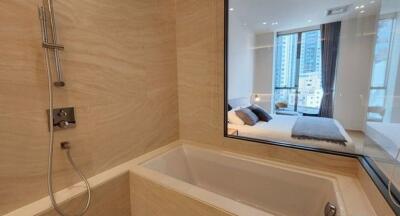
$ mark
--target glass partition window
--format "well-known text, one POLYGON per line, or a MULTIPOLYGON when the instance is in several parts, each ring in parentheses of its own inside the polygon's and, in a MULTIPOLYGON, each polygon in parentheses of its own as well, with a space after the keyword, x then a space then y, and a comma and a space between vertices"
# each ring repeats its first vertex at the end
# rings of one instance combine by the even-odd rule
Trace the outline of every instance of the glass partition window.
POLYGON ((400 25, 399 21, 400 17, 400 2, 395 3, 389 0, 382 0, 382 5, 377 23, 376 38, 374 45, 373 66, 371 78, 370 91, 368 106, 368 113, 365 131, 367 138, 366 146, 364 154, 370 157, 376 165, 393 183, 395 191, 400 188, 400 162, 399 154, 400 148, 400 136, 398 135, 400 130, 400 25))
POLYGON ((334 1, 330 0, 310 0, 306 1, 292 0, 279 1, 273 0, 229 0, 229 8, 227 8, 228 26, 226 58, 227 62, 226 81, 226 134, 230 137, 238 137, 261 142, 318 151, 341 152, 350 155, 363 155, 371 159, 388 178, 393 180, 395 186, 400 189, 400 173, 395 178, 392 170, 400 171, 400 135, 400 1, 386 0, 367 1, 357 0, 334 1))
POLYGON ((376 1, 362 4, 357 0, 336 1, 326 0, 311 0, 307 1, 289 0, 285 1, 265 0, 229 0, 228 17, 227 77, 227 96, 226 133, 234 137, 242 137, 270 142, 287 144, 314 149, 361 154, 365 152, 366 120, 369 114, 382 108, 386 101, 379 101, 388 94, 386 89, 387 83, 385 64, 391 64, 387 53, 392 51, 390 41, 392 37, 391 29, 395 22, 387 17, 383 18, 380 14, 381 1, 376 1), (263 109, 270 117, 262 116, 253 109, 263 109), (375 32, 380 36, 375 44, 375 32), (376 54, 380 57, 373 60, 376 54), (381 20, 378 28, 377 20, 381 20))

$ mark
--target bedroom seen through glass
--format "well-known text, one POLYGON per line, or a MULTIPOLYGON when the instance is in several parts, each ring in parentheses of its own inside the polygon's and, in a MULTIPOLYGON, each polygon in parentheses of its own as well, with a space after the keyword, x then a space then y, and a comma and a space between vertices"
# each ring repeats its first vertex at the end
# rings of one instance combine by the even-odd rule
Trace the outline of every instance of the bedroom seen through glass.
POLYGON ((289 145, 316 150, 324 150, 369 156, 389 175, 391 165, 397 166, 400 143, 399 133, 400 129, 400 1, 392 0, 279 0, 230 0, 226 10, 228 21, 226 39, 227 46, 226 57, 226 135, 230 137, 242 137, 259 141, 289 145))

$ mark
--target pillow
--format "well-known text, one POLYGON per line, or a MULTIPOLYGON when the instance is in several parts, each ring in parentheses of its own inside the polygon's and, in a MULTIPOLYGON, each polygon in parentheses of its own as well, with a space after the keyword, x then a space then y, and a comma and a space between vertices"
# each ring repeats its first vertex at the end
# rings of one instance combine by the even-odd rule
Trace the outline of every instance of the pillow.
POLYGON ((272 120, 272 118, 264 109, 257 105, 253 105, 249 107, 248 108, 255 114, 256 114, 260 121, 264 121, 267 122, 271 120, 272 120))
POLYGON ((259 119, 256 114, 255 114, 248 108, 243 108, 236 111, 235 111, 238 117, 247 125, 254 126, 259 120, 259 119))
POLYGON ((235 110, 232 110, 228 112, 228 122, 232 124, 240 125, 244 125, 245 123, 239 118, 235 112, 235 110))
POLYGON ((228 105, 228 111, 231 111, 233 109, 231 105, 229 103, 228 105))

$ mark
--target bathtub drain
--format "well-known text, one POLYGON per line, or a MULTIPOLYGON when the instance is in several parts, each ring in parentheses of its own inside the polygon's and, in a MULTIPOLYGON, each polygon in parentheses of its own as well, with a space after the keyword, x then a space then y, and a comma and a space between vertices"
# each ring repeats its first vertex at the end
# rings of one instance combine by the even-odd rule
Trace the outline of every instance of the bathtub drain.
POLYGON ((336 214, 336 206, 333 204, 329 202, 327 202, 327 204, 325 206, 324 212, 325 214, 323 215, 328 216, 335 216, 336 214))

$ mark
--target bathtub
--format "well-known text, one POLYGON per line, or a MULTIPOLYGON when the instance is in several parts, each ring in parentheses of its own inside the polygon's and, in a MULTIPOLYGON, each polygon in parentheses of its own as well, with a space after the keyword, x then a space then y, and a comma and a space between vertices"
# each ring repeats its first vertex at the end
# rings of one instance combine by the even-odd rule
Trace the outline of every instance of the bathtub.
POLYGON ((274 215, 279 216, 283 215, 290 216, 317 216, 325 215, 325 209, 328 203, 330 207, 335 207, 337 216, 348 215, 344 207, 342 195, 335 177, 271 161, 263 160, 232 153, 207 149, 189 145, 181 145, 168 150, 141 163, 132 171, 167 187, 185 194, 185 195, 217 207, 234 215, 244 215, 252 216, 261 215, 270 216, 274 215))

